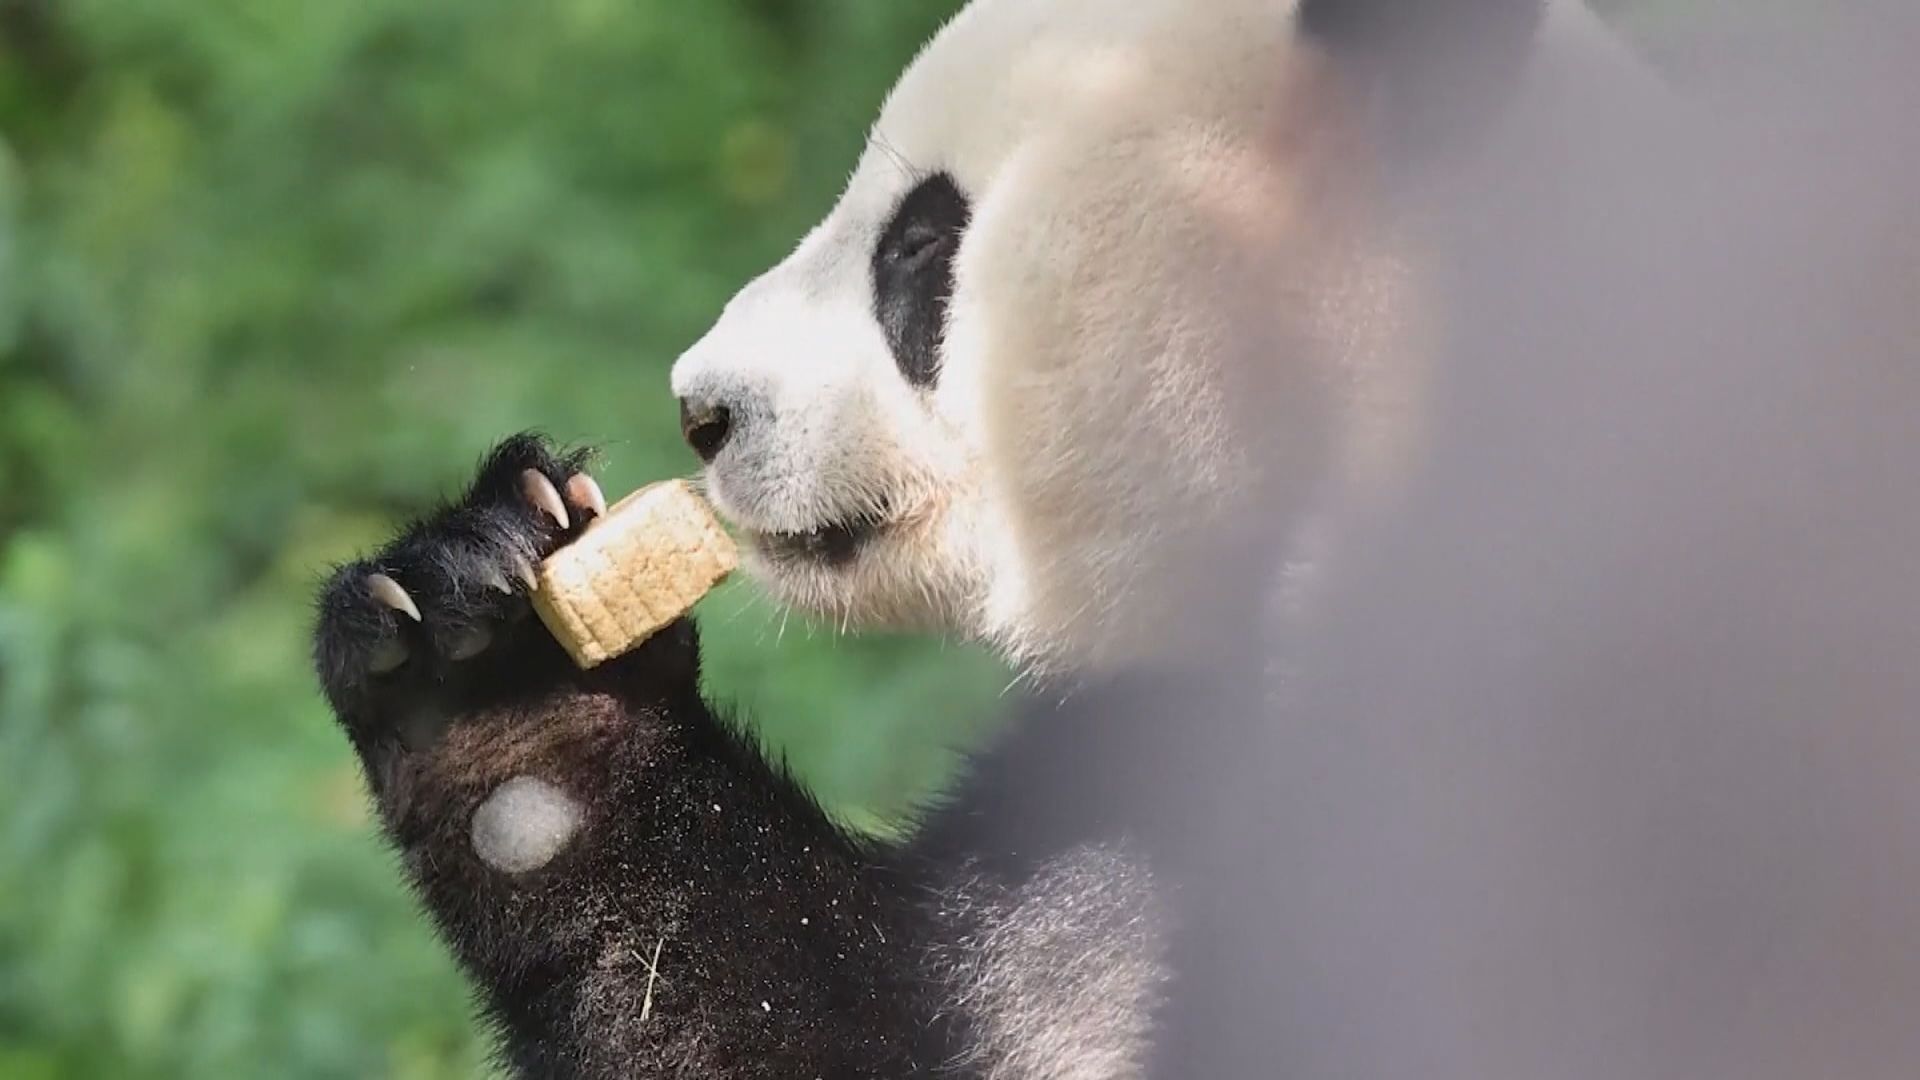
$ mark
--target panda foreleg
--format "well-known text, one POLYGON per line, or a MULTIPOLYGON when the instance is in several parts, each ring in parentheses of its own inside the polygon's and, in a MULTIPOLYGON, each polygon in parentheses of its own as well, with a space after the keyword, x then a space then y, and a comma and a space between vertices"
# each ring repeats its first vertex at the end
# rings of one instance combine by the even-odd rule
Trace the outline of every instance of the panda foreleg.
POLYGON ((957 932, 926 880, 842 833, 801 790, 698 696, 696 633, 684 619, 627 656, 582 673, 526 611, 524 568, 571 537, 590 508, 579 455, 560 455, 530 436, 497 447, 465 497, 412 525, 372 558, 340 568, 322 594, 315 657, 327 695, 361 758, 386 831, 439 931, 475 982, 509 1061, 527 1076, 900 1077, 935 1071, 953 1058, 932 926, 957 932), (557 514, 547 492, 565 493, 557 514))

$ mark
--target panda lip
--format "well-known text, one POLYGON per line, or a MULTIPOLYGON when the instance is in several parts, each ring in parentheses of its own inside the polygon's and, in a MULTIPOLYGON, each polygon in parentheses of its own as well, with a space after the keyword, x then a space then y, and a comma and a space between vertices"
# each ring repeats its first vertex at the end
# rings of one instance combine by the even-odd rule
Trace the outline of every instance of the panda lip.
POLYGON ((773 555, 821 563, 831 567, 843 566, 853 560, 863 546, 883 530, 889 520, 883 512, 869 511, 803 531, 762 533, 759 537, 763 548, 773 555))

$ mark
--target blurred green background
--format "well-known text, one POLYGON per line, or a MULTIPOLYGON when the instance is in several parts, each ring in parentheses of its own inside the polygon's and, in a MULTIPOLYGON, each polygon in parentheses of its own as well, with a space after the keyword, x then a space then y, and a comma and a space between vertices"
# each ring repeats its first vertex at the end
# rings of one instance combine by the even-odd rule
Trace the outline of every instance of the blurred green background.
MULTIPOLYGON (((603 446, 609 491, 694 468, 676 433, 665 373, 741 282, 777 258, 832 201, 884 89, 951 0, 0 0, 0 1077, 466 1077, 484 1069, 462 982, 428 933, 372 831, 354 762, 314 689, 306 658, 310 595, 327 565, 375 543, 401 518, 459 484, 493 438, 529 426, 603 446)), ((767 733, 834 805, 862 824, 883 820, 941 774, 937 743, 991 712, 1006 672, 970 651, 890 638, 851 639, 792 620, 736 584, 703 606, 712 691, 780 724, 767 733)))
MULTIPOLYGON (((370 825, 354 761, 315 691, 306 658, 310 595, 326 566, 380 540, 398 519, 461 483, 492 439, 529 426, 603 445, 609 491, 692 470, 666 388, 667 367, 747 277, 777 258, 837 193, 884 87, 947 8, 935 3, 624 0, 84 0, 57 4, 0 2, 0 886, 0 1077, 474 1076, 482 1060, 461 982, 418 916, 370 825)), ((713 690, 783 724, 770 734, 830 799, 853 813, 885 814, 929 782, 939 765, 924 737, 986 712, 1006 680, 980 656, 894 639, 843 640, 732 586, 703 605, 713 690)))

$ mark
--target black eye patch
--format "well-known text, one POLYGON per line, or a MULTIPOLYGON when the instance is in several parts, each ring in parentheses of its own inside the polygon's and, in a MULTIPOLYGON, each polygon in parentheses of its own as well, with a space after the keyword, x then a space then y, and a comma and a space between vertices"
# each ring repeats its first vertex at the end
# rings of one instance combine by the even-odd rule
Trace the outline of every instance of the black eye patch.
POLYGON ((970 218, 970 203, 949 175, 942 171, 923 180, 904 197, 877 241, 872 257, 875 315, 902 374, 914 386, 929 387, 937 381, 940 365, 939 346, 954 285, 953 260, 970 218))

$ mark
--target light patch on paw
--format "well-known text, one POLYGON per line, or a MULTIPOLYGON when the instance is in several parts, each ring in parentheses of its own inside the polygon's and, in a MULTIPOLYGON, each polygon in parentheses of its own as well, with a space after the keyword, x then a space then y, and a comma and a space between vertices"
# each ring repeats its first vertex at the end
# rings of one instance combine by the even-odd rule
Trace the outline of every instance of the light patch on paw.
POLYGON ((471 840, 475 853, 491 868, 510 874, 526 873, 544 866, 562 850, 580 828, 582 815, 580 806, 560 788, 536 777, 520 776, 501 784, 474 813, 471 826, 471 840))

